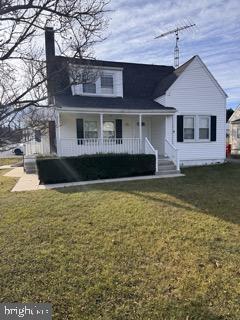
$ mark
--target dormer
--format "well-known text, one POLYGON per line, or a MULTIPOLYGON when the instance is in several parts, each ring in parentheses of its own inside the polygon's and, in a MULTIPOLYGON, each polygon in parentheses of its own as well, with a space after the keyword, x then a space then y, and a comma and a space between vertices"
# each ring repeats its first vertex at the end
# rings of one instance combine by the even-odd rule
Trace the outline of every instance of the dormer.
POLYGON ((86 66, 76 66, 75 64, 74 69, 78 68, 80 73, 87 74, 82 76, 83 79, 79 83, 71 85, 72 95, 96 96, 107 97, 123 97, 123 83, 122 68, 100 67, 96 66, 92 67, 88 66, 86 71, 86 66))

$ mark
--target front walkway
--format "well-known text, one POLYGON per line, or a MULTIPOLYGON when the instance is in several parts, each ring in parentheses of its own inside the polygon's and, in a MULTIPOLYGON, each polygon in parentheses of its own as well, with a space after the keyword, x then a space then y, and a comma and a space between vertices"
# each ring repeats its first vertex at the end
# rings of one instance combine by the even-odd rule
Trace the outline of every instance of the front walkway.
POLYGON ((11 191, 12 192, 27 191, 31 191, 38 190, 39 188, 39 183, 38 176, 35 174, 29 174, 23 173, 22 175, 14 187, 11 191))
MULTIPOLYGON (((23 175, 24 174, 23 167, 18 167, 14 168, 13 170, 11 166, 9 168, 7 165, 5 169, 12 169, 11 171, 8 172, 3 175, 7 177, 12 177, 21 178, 23 175)), ((2 170, 2 167, 1 168, 2 170)))
POLYGON ((36 174, 26 174, 23 170, 23 168, 15 168, 4 175, 4 176, 13 177, 18 177, 20 178, 14 187, 11 191, 12 192, 31 191, 51 189, 55 189, 68 187, 83 186, 89 185, 109 183, 122 182, 136 181, 143 180, 148 180, 166 178, 171 178, 185 176, 182 174, 160 175, 143 176, 131 177, 112 179, 106 179, 90 181, 85 181, 66 183, 40 185, 38 177, 36 174))

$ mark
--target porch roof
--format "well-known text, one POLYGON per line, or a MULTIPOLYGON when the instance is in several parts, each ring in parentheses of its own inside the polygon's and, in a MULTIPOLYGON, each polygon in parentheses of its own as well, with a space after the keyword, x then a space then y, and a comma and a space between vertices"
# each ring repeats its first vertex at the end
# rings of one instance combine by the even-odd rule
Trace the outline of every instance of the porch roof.
POLYGON ((59 95, 55 97, 56 106, 62 108, 87 109, 104 109, 132 111, 136 111, 143 110, 144 112, 153 110, 151 111, 172 112, 176 111, 176 108, 166 107, 150 99, 136 98, 124 98, 118 97, 114 98, 108 97, 73 96, 59 95))

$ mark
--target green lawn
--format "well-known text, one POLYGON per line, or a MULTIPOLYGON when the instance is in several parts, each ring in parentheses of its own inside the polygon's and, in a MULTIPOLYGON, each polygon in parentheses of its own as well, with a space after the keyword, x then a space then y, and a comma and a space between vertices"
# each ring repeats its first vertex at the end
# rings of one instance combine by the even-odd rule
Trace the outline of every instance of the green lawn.
POLYGON ((105 319, 126 320, 130 319, 153 320, 216 320, 240 319, 240 164, 227 164, 213 167, 185 169, 186 177, 181 178, 102 185, 54 191, 39 191, 23 193, 9 193, 15 181, 6 177, 0 177, 0 302, 52 302, 55 320, 90 320, 105 319))
POLYGON ((0 166, 7 165, 15 164, 16 163, 21 162, 23 157, 21 156, 17 157, 3 158, 0 158, 0 166))

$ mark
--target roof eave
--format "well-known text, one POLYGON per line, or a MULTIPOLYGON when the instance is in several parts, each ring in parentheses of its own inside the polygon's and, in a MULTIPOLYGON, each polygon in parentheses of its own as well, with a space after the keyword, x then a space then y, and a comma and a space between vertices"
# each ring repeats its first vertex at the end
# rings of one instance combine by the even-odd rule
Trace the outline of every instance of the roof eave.
POLYGON ((78 108, 80 107, 75 108, 66 106, 61 106, 63 107, 56 107, 57 112, 72 113, 76 113, 101 114, 99 113, 106 114, 130 114, 134 115, 135 114, 156 115, 171 115, 175 113, 176 109, 173 108, 157 110, 158 109, 131 109, 111 108, 78 108))

